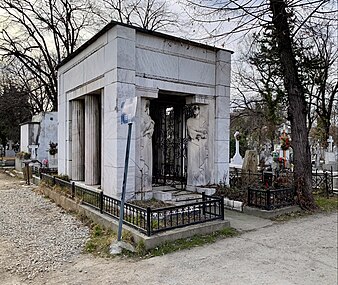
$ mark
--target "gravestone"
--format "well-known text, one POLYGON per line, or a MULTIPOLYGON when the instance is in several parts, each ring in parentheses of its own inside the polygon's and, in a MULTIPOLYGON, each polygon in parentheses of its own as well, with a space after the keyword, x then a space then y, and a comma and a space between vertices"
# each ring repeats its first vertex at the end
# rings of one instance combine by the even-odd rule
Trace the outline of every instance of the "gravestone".
POLYGON ((334 151, 334 144, 333 146, 334 141, 332 137, 333 136, 329 136, 328 140, 327 138, 328 146, 327 151, 325 151, 325 162, 323 165, 323 170, 330 170, 331 168, 331 166, 334 171, 338 171, 338 163, 336 154, 334 151))
POLYGON ((257 152, 254 150, 246 150, 244 160, 243 159, 242 171, 245 172, 257 173, 257 167, 258 163, 257 158, 257 152))
POLYGON ((243 162, 241 175, 243 183, 248 185, 252 183, 256 178, 256 174, 258 170, 257 168, 258 164, 257 153, 255 150, 246 150, 245 155, 243 162))
POLYGON ((49 152, 51 142, 56 143, 58 138, 57 131, 57 126, 58 122, 57 117, 57 112, 46 112, 33 116, 31 121, 21 125, 20 140, 20 151, 23 152, 31 153, 31 159, 36 159, 40 161, 48 160, 50 165, 51 161, 55 168, 57 166, 57 157, 54 156, 50 157, 49 152))

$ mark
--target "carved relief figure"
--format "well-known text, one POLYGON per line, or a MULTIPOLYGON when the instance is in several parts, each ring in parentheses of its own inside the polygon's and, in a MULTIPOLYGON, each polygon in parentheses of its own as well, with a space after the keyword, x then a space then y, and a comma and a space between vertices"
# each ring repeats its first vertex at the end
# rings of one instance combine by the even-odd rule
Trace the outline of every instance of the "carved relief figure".
POLYGON ((187 130, 189 138, 188 147, 188 162, 187 185, 198 186, 206 185, 209 181, 206 181, 206 170, 208 154, 207 142, 208 130, 207 128, 208 126, 206 119, 200 115, 200 107, 197 105, 193 105, 193 116, 187 120, 187 130))
POLYGON ((149 100, 146 100, 143 111, 141 115, 141 162, 142 178, 142 182, 143 190, 152 190, 152 164, 153 160, 152 149, 152 137, 154 130, 154 122, 151 118, 149 114, 149 107, 150 103, 149 100))

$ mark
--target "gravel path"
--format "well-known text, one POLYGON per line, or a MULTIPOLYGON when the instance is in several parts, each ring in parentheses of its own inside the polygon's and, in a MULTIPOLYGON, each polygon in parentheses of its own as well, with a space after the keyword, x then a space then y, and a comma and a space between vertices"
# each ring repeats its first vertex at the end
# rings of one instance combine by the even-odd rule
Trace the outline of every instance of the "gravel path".
POLYGON ((33 280, 38 276, 50 271, 54 271, 66 263, 71 263, 75 255, 79 254, 88 236, 89 230, 85 227, 76 219, 54 204, 40 195, 32 191, 36 186, 26 186, 23 181, 19 181, 15 179, 6 177, 4 173, 0 173, 0 194, 0 257, 0 274, 6 273, 19 276, 21 281, 26 281, 33 280))

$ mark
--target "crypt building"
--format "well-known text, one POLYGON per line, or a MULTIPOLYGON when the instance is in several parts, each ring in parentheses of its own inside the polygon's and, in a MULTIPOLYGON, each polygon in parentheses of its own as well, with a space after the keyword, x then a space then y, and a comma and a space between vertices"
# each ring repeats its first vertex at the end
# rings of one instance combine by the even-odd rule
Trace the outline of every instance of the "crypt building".
POLYGON ((221 182, 227 184, 229 171, 229 131, 230 117, 229 112, 230 90, 231 51, 201 44, 168 35, 115 22, 111 22, 98 33, 62 62, 58 67, 58 172, 69 176, 72 181, 103 190, 106 195, 120 198, 122 189, 128 125, 121 123, 121 107, 126 100, 137 97, 137 107, 135 119, 133 123, 126 193, 128 199, 138 197, 138 194, 150 193, 154 187, 179 185, 192 190, 196 187, 204 187, 221 182))

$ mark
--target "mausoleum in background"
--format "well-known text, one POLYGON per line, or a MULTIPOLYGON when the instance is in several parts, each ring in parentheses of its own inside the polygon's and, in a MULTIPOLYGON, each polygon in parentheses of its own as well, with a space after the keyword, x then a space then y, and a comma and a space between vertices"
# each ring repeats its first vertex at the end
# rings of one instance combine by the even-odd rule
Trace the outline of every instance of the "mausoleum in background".
POLYGON ((136 117, 133 127, 127 186, 127 199, 141 193, 151 193, 153 186, 182 184, 191 189, 221 182, 227 182, 229 169, 229 128, 230 120, 229 111, 230 89, 231 51, 200 44, 171 36, 138 28, 123 24, 112 22, 60 64, 58 68, 58 123, 58 174, 67 174, 74 181, 102 189, 106 195, 119 198, 121 194, 124 166, 127 132, 128 126, 121 124, 121 105, 128 98, 138 97, 136 117))

